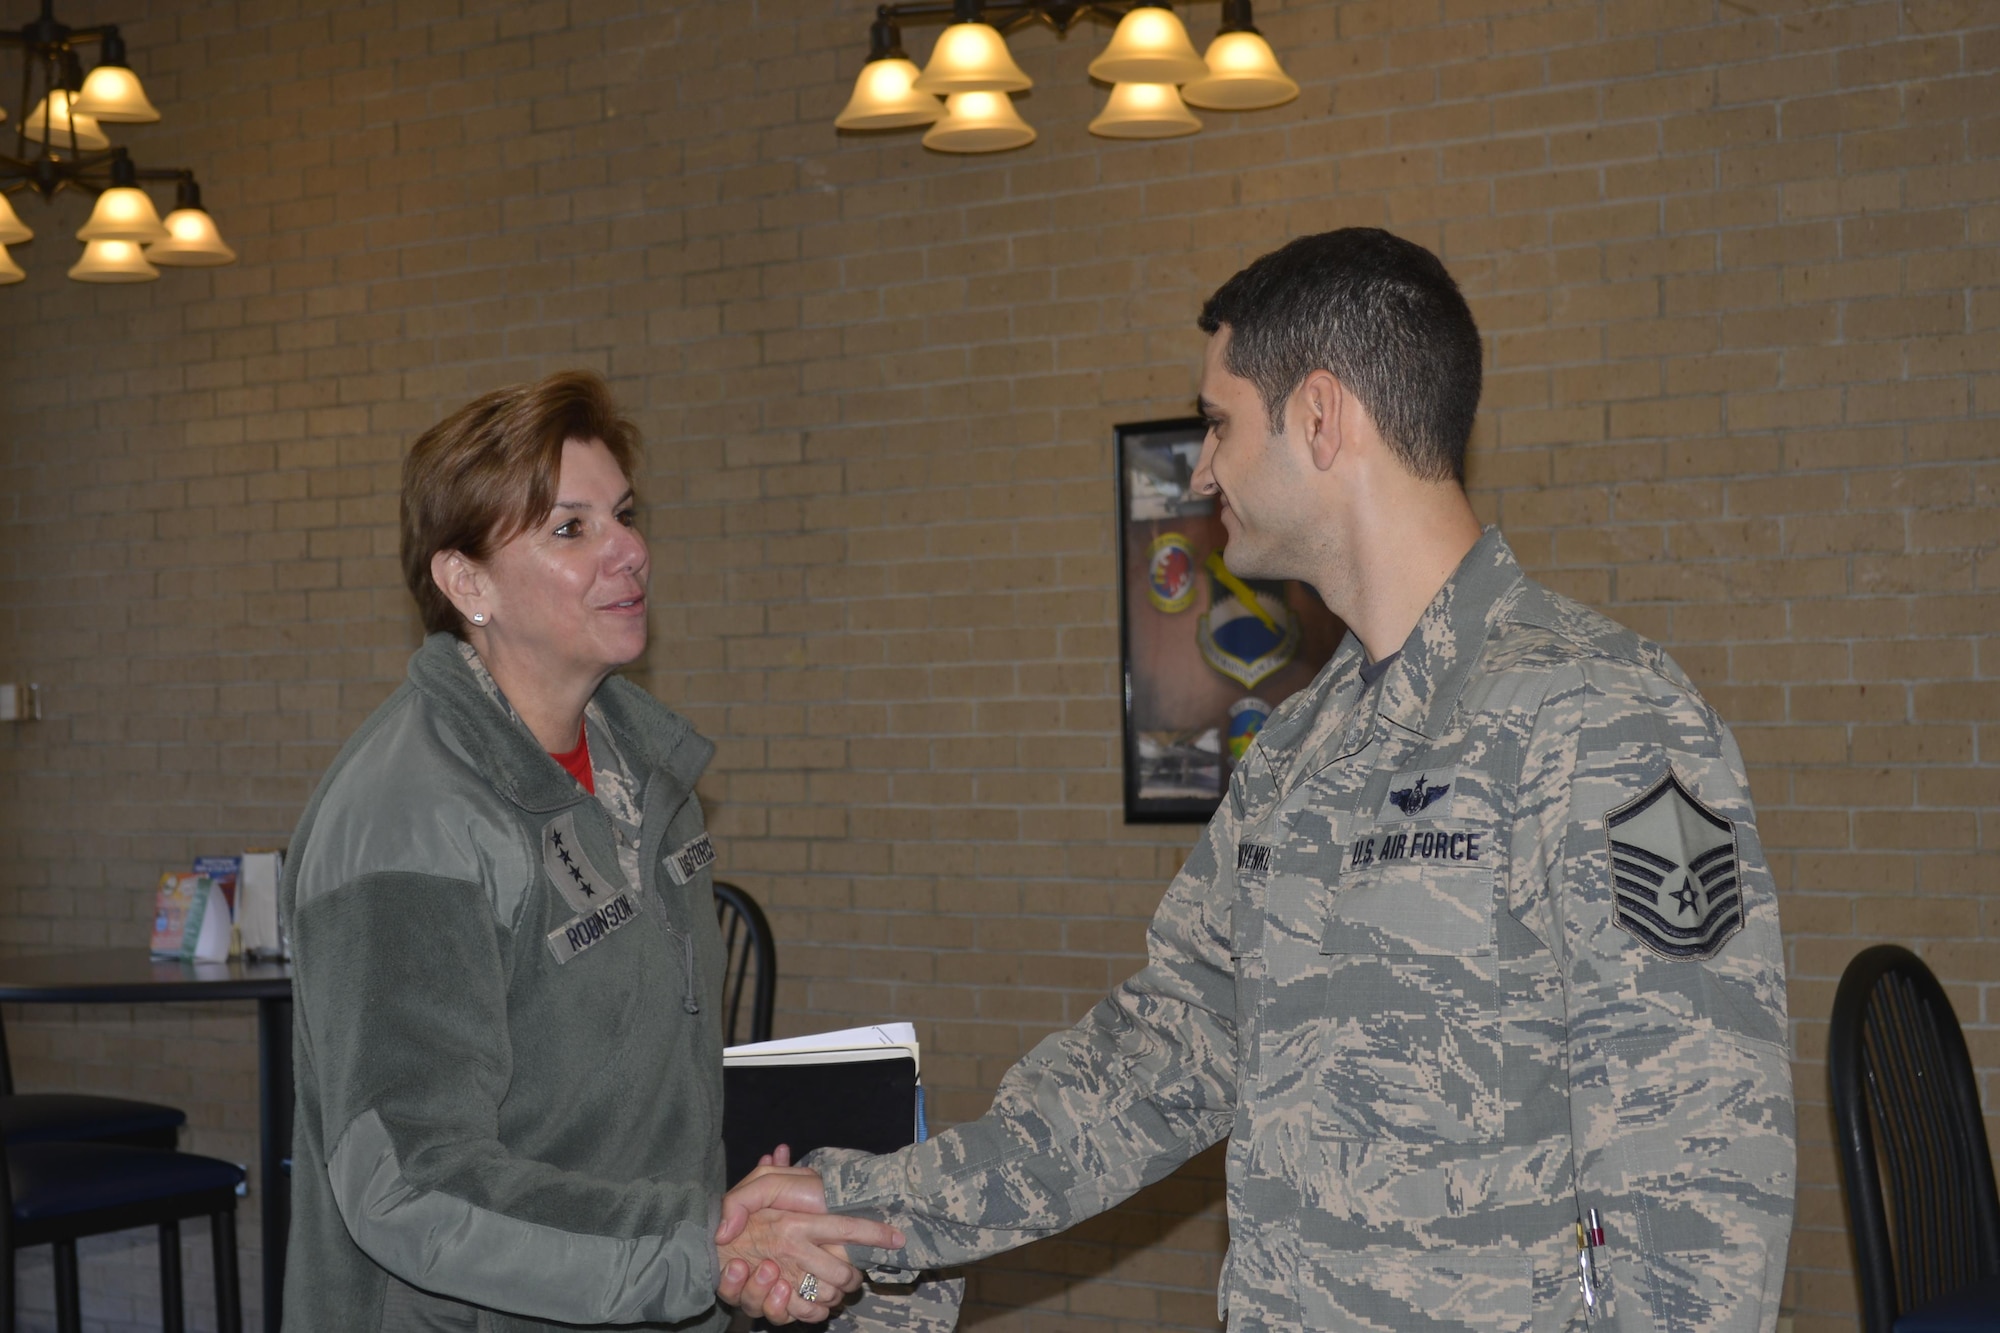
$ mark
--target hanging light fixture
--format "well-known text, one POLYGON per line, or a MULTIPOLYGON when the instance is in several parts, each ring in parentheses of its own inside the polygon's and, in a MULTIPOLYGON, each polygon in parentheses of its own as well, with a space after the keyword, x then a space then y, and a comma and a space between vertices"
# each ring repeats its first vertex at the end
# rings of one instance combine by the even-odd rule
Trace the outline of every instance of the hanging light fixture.
POLYGON ((1181 84, 1208 74, 1207 67, 1195 50, 1180 19, 1160 0, 1143 0, 1120 20, 1108 47, 1087 69, 1092 78, 1113 83, 1181 84))
POLYGON ((1195 133, 1202 128, 1200 120, 1187 110, 1178 91, 1171 83, 1120 83, 1114 87, 1104 111, 1087 126, 1090 133, 1109 138, 1144 139, 1172 137, 1195 133))
POLYGON ((110 284, 149 281, 159 278, 159 270, 148 261, 142 248, 137 242, 126 240, 92 240, 86 244, 84 256, 68 270, 68 277, 79 281, 110 284))
POLYGON ((34 239, 32 230, 20 221, 6 195, 0 193, 0 285, 10 285, 24 280, 26 275, 8 253, 6 247, 34 239))
POLYGON ((0 194, 0 246, 22 243, 33 239, 34 232, 21 221, 5 194, 0 194))
POLYGON ((74 110, 88 114, 103 122, 118 123, 150 123, 160 120, 160 114, 147 97, 136 75, 127 64, 125 44, 114 28, 102 40, 100 63, 90 71, 75 99, 74 110))
POLYGON ((837 128, 848 130, 875 130, 904 128, 932 123, 945 116, 945 107, 936 97, 913 89, 920 71, 901 49, 899 27, 891 20, 879 17, 871 27, 871 49, 848 103, 835 121, 837 128))
POLYGON ((1251 0, 1223 0, 1223 20, 1220 32, 1204 54, 1207 75, 1187 84, 1181 91, 1187 103, 1209 109, 1242 111, 1265 109, 1289 102, 1299 94, 1299 85, 1284 72, 1270 46, 1251 22, 1251 0))
POLYGON ((128 158, 118 157, 111 162, 111 185, 100 193, 90 218, 76 234, 79 241, 122 240, 142 243, 167 240, 169 234, 149 196, 136 186, 136 172, 128 158))
POLYGON ((111 145, 102 124, 147 123, 161 118, 128 62, 126 47, 115 25, 75 29, 54 20, 51 0, 42 0, 40 17, 19 29, 0 32, 0 47, 19 47, 24 54, 22 114, 14 138, 15 156, 0 154, 0 284, 20 281, 24 275, 4 247, 32 240, 33 232, 20 221, 7 195, 31 191, 48 200, 69 189, 97 198, 91 216, 76 235, 86 246, 68 276, 80 281, 107 283, 147 281, 160 276, 153 262, 183 266, 227 263, 236 258, 201 205, 193 173, 183 169, 138 168, 124 147, 111 145), (145 181, 176 182, 178 207, 163 223, 144 187, 145 181), (100 60, 85 78, 76 48, 93 44, 100 47, 100 60))
POLYGON ((22 135, 32 141, 37 139, 50 140, 59 148, 86 151, 99 151, 109 148, 110 142, 94 116, 73 107, 72 92, 63 88, 54 88, 28 115, 22 127, 22 135))
POLYGON ((1008 93, 995 91, 976 91, 949 95, 947 115, 927 132, 923 139, 924 146, 940 151, 958 153, 976 153, 1000 151, 1029 145, 1037 137, 1034 129, 1021 119, 1008 93))
POLYGON ((909 0, 877 6, 868 60, 835 124, 841 130, 897 129, 929 124, 923 145, 942 152, 977 153, 1017 148, 1035 141, 1035 131, 1022 120, 1009 95, 1028 91, 1034 84, 1007 50, 1006 35, 1030 22, 1043 22, 1062 35, 1086 17, 1117 25, 1106 48, 1088 65, 1090 77, 1114 85, 1108 105, 1088 126, 1092 133, 1111 138, 1157 138, 1198 132, 1203 126, 1188 104, 1223 110, 1246 110, 1278 105, 1299 93, 1251 22, 1249 0, 1224 0, 1221 31, 1205 58, 1196 51, 1181 20, 1163 0, 909 0), (920 73, 901 51, 899 20, 950 20, 920 73), (935 100, 939 96, 949 100, 941 120, 935 100))
POLYGON ((222 239, 213 219, 201 208, 199 186, 191 179, 184 179, 177 186, 177 207, 162 221, 167 238, 146 247, 146 258, 153 264, 183 267, 213 266, 234 262, 236 254, 222 239))
POLYGON ((953 23, 941 34, 924 69, 914 86, 920 92, 938 95, 981 91, 1018 92, 1032 88, 1032 81, 1014 61, 999 30, 979 20, 980 6, 978 0, 955 0, 953 23))

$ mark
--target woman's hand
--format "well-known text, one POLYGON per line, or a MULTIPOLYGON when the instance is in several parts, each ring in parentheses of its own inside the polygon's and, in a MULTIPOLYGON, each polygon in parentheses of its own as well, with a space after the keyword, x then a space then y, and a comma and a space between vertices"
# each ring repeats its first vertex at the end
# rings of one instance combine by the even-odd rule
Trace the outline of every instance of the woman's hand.
POLYGON ((814 1171, 789 1166, 789 1149, 782 1145, 723 1199, 723 1216, 716 1237, 723 1267, 717 1293, 723 1300, 776 1324, 825 1321, 841 1294, 859 1289, 863 1275, 846 1261, 845 1244, 891 1249, 901 1249, 906 1239, 892 1228, 860 1218, 826 1216, 822 1183, 814 1171), (824 1299, 806 1300, 798 1295, 798 1286, 810 1274, 824 1299))

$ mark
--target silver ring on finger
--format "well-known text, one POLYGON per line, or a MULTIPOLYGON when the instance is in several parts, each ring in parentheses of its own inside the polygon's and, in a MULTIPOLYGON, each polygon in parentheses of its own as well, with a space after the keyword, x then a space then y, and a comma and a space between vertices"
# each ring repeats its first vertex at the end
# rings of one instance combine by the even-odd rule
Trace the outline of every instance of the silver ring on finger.
POLYGON ((819 1291, 819 1281, 816 1275, 808 1273, 797 1285, 797 1295, 803 1300, 810 1302, 815 1302, 819 1291))

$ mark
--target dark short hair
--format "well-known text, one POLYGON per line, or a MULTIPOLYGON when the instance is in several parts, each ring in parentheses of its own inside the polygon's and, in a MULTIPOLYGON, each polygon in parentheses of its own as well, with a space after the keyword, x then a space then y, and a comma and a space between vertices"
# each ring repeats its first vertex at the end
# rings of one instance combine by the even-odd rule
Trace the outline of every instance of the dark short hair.
POLYGON ((564 444, 571 440, 603 442, 629 482, 636 464, 638 431, 618 410, 603 379, 588 371, 565 371, 534 383, 495 390, 455 411, 419 437, 404 460, 400 508, 401 556, 406 582, 418 606, 426 633, 445 631, 464 637, 464 619, 432 578, 431 560, 439 551, 456 551, 481 562, 517 534, 547 517, 554 507, 564 444))
POLYGON ((1422 246, 1375 228, 1346 228, 1294 240, 1238 272, 1208 299, 1197 318, 1200 329, 1212 334, 1225 325, 1231 332, 1224 363, 1229 371, 1252 382, 1258 389, 1274 432, 1283 428, 1286 401, 1313 369, 1326 369, 1359 399, 1404 467, 1425 481, 1464 480, 1466 452, 1482 387, 1482 350, 1477 326, 1455 281, 1436 257, 1422 246))

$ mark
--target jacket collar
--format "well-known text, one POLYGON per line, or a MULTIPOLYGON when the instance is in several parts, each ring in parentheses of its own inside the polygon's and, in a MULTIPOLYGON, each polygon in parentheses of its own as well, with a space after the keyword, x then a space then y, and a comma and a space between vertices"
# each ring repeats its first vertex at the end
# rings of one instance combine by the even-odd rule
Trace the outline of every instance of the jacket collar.
POLYGON ((1515 556, 1497 528, 1488 527, 1427 607, 1404 644, 1400 656, 1383 679, 1377 713, 1409 731, 1434 739, 1445 729, 1494 622, 1526 581, 1515 556))
MULTIPOLYGON (((513 721, 483 689, 460 653, 456 636, 440 632, 428 636, 409 662, 408 677, 413 687, 433 701, 449 720, 453 734, 500 795, 529 812, 550 812, 591 799, 523 726, 513 721)), ((633 684, 615 676, 607 679, 592 699, 602 709, 636 774, 651 788, 657 778, 677 797, 691 791, 714 751, 713 744, 695 733, 689 723, 633 684)))

